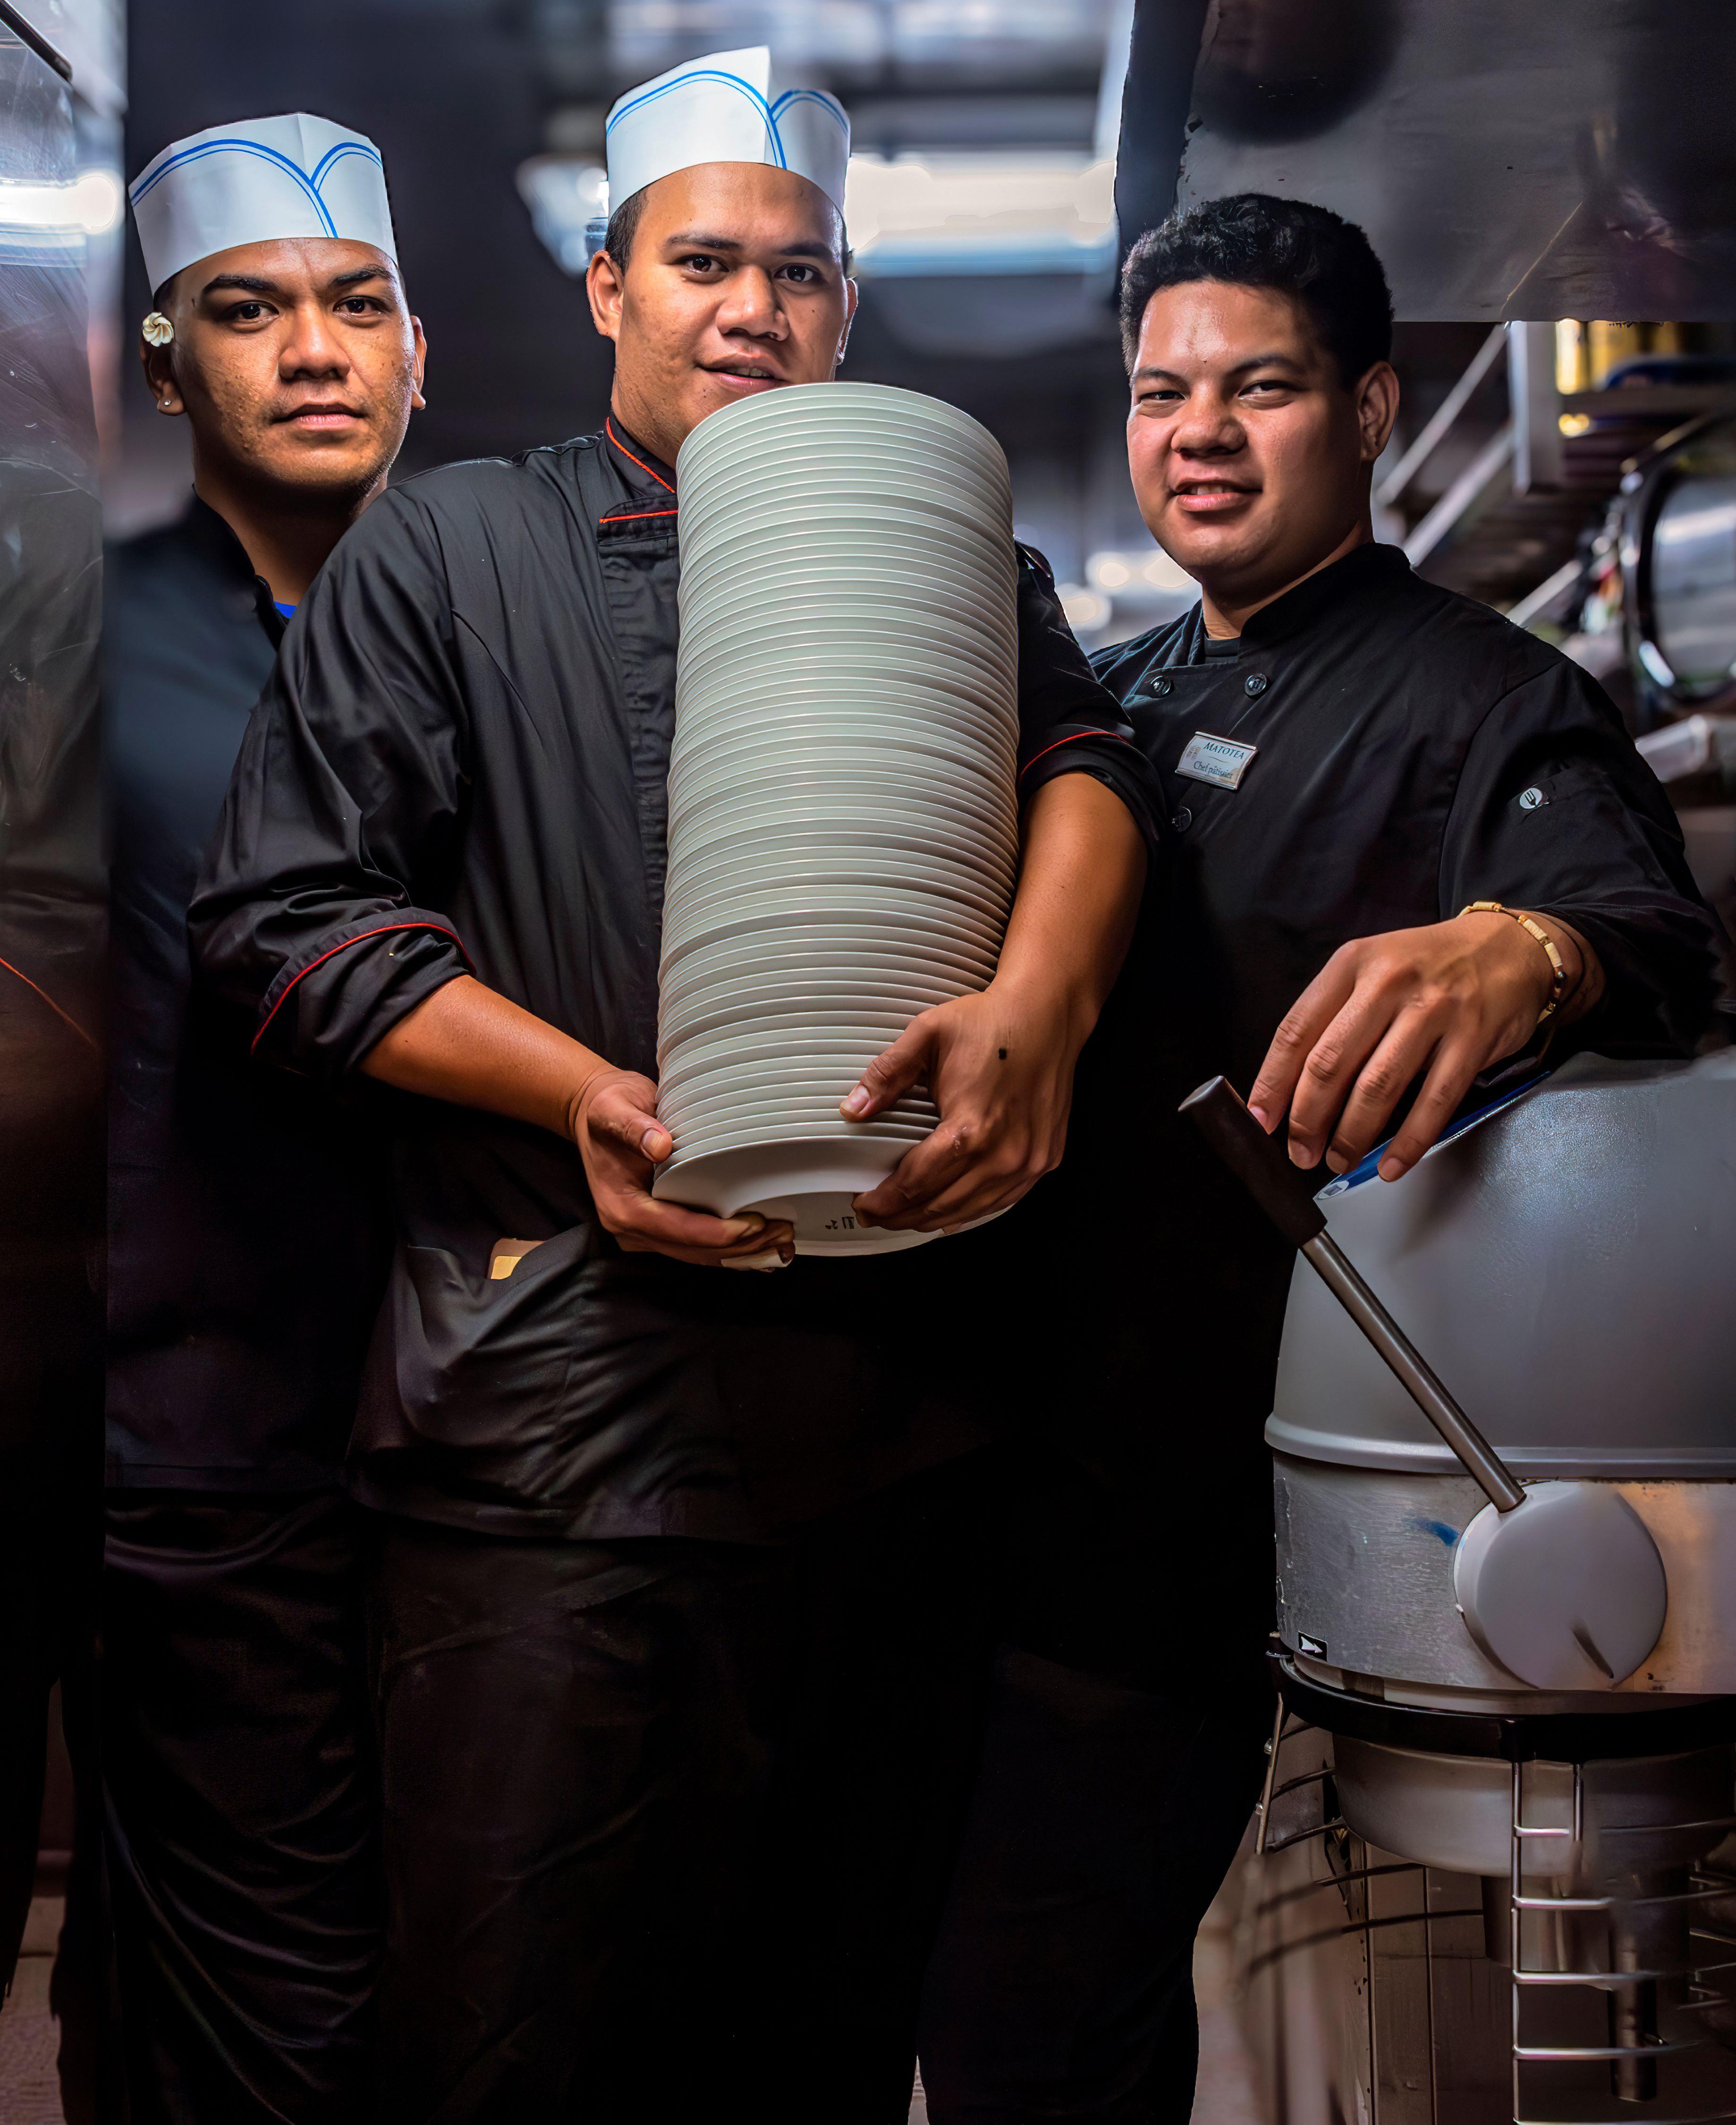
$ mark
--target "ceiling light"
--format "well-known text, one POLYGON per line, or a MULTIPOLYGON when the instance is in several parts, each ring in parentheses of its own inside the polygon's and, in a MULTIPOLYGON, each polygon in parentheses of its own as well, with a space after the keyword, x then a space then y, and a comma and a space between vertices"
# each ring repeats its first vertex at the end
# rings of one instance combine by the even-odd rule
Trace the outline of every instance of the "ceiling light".
POLYGON ((1075 152, 957 153, 936 150, 917 155, 855 154, 849 159, 845 217, 860 276, 863 278, 986 274, 1113 273, 1117 251, 1113 197, 1114 164, 1075 152))
POLYGON ((1155 547, 1145 552, 1099 551, 1089 557, 1085 571, 1089 582, 1098 588, 1113 593, 1117 602, 1171 601, 1179 597, 1190 602, 1197 593, 1196 583, 1160 549, 1155 547))
POLYGON ((1109 599, 1099 592, 1083 586, 1070 584, 1060 586, 1057 594, 1065 619, 1076 634, 1087 634, 1107 624, 1113 611, 1109 599))
POLYGON ((1167 591, 1186 591, 1191 594, 1196 587, 1194 581, 1163 549, 1155 547, 1139 571, 1141 579, 1152 587, 1167 591))
POLYGON ((82 172, 71 188, 71 201, 76 221, 88 236, 105 234, 119 224, 124 208, 124 194, 118 172, 100 167, 82 172))
POLYGON ((593 251, 600 247, 608 218, 607 171, 599 163, 579 158, 552 154, 533 158, 520 164, 516 175, 517 187, 529 209, 537 236, 565 271, 577 276, 584 274, 593 251))
POLYGON ((106 168, 86 171, 70 184, 45 184, 0 181, 0 228, 11 232, 30 232, 63 239, 72 235, 100 235, 115 227, 120 219, 123 196, 118 175, 106 168))

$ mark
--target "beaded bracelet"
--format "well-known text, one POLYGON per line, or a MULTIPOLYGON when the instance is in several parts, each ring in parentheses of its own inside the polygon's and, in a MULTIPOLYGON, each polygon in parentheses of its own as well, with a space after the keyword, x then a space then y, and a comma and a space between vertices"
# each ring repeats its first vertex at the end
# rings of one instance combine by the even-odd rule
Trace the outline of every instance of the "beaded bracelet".
POLYGON ((1494 901, 1479 901, 1469 903, 1459 912, 1461 915, 1473 912, 1498 912, 1517 922, 1544 949, 1554 972, 1550 999, 1539 1015, 1538 1024, 1555 1012, 1566 994, 1568 985, 1567 969, 1557 947, 1541 926, 1527 914, 1494 901))

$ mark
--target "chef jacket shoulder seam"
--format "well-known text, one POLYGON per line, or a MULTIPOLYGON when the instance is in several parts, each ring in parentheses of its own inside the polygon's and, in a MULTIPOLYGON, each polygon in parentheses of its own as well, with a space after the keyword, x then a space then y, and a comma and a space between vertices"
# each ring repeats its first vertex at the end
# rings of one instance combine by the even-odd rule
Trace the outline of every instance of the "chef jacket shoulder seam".
POLYGON ((485 456, 426 468, 389 485, 381 500, 401 497, 425 507, 422 496, 412 491, 435 483, 462 489, 468 484, 459 476, 483 469, 509 471, 515 469, 515 459, 502 456, 485 456))
MULTIPOLYGON (((437 493, 410 490, 445 475, 487 469, 522 478, 528 452, 517 458, 482 458, 431 468, 389 489, 368 511, 358 530, 365 530, 369 519, 386 503, 399 497, 404 506, 398 520, 427 534, 445 590, 449 608, 457 615, 454 557, 449 547, 447 533, 492 539, 496 525, 490 505, 492 497, 481 483, 454 479, 437 493)), ((561 521, 588 528, 574 485, 571 492, 562 482, 536 482, 529 491, 537 493, 539 506, 561 512, 561 521)), ((551 452, 568 448, 568 445, 543 446, 551 452)), ((461 568, 464 559, 462 550, 455 558, 461 568)))
POLYGON ((454 626, 462 627, 478 648, 540 745, 547 748, 535 716, 520 689, 502 665, 481 628, 454 603, 450 608, 454 626))
POLYGON ((480 456, 426 469, 389 486, 381 502, 399 496, 428 516, 436 514, 449 497, 461 497, 473 504, 479 503, 491 481, 463 475, 506 475, 516 483, 539 469, 532 460, 542 460, 552 464, 565 453, 587 450, 595 455, 595 437, 581 437, 563 443, 539 446, 512 455, 480 456))
POLYGON ((1107 674, 1122 663, 1139 657, 1148 658, 1179 623, 1176 620, 1164 621, 1123 642, 1106 645, 1088 653, 1088 661, 1099 681, 1105 681, 1107 674))
MULTIPOLYGON (((1527 672, 1502 689, 1469 732, 1457 765, 1442 820, 1437 861, 1437 904, 1445 905, 1440 889, 1444 886, 1451 836, 1465 778, 1474 752, 1494 719, 1515 695, 1551 676, 1551 665, 1546 661, 1542 668, 1527 672)), ((1541 743, 1553 734, 1541 729, 1530 733, 1516 734, 1516 742, 1527 735, 1541 743)), ((1563 665, 1571 661, 1561 658, 1563 665)))
MULTIPOLYGON (((1474 746, 1494 718, 1517 695, 1527 688, 1560 678, 1565 678, 1570 686, 1576 676, 1588 680, 1590 676, 1584 674, 1569 659, 1555 652, 1531 670, 1523 671, 1502 689, 1472 729, 1469 742, 1474 746)), ((1541 728, 1532 734, 1540 740, 1552 734, 1541 728)), ((1540 643, 1538 648, 1548 651, 1551 646, 1540 643)), ((1588 698, 1586 705, 1593 704, 1588 698)))
POLYGON ((1416 587, 1434 593, 1429 601, 1440 618, 1470 625, 1476 638, 1485 638, 1499 659, 1502 672, 1516 674, 1503 687, 1503 695, 1565 666, 1577 669, 1559 648, 1514 624, 1495 609, 1465 595, 1417 578, 1416 587))

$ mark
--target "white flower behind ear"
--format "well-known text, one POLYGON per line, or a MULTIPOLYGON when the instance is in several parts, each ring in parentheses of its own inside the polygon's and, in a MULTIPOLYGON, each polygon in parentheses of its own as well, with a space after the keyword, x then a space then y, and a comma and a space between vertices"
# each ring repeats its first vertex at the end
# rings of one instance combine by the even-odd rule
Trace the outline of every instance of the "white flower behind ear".
POLYGON ((175 328, 172 321, 160 311, 153 310, 143 318, 141 327, 143 337, 150 346, 160 347, 167 345, 175 338, 175 328))

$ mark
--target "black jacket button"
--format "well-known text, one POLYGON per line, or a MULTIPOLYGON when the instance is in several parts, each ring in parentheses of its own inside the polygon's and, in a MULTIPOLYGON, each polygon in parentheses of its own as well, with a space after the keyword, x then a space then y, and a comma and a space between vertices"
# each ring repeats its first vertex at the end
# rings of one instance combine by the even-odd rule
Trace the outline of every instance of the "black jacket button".
POLYGON ((1179 834, 1184 833, 1191 825, 1193 819, 1191 809, 1185 805, 1178 808, 1171 816, 1170 823, 1172 829, 1179 834))
POLYGON ((1269 681, 1264 675, 1256 672, 1249 675, 1244 682, 1244 692, 1251 697, 1257 697, 1266 690, 1269 681))

